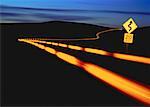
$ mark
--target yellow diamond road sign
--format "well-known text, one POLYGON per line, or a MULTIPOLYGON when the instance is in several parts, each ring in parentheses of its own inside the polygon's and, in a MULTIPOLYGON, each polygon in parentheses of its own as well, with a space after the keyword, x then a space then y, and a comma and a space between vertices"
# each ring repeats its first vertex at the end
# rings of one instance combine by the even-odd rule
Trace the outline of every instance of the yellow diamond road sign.
POLYGON ((127 33, 125 33, 124 36, 124 43, 133 43, 133 34, 127 33))
POLYGON ((131 33, 132 32, 138 27, 132 18, 130 18, 130 19, 126 21, 123 25, 123 26, 128 33, 131 33))

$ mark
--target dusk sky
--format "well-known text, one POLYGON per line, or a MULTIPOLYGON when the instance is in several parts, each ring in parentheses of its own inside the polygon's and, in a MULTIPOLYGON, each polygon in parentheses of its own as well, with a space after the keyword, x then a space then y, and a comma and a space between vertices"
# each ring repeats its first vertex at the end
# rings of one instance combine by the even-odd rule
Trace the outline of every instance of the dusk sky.
POLYGON ((0 5, 1 6, 0 15, 2 16, 0 22, 3 23, 34 23, 38 22, 55 21, 66 21, 77 22, 88 23, 97 25, 101 26, 116 27, 121 27, 123 22, 127 20, 127 19, 131 17, 137 22, 138 26, 150 26, 150 0, 1 0, 0 5))

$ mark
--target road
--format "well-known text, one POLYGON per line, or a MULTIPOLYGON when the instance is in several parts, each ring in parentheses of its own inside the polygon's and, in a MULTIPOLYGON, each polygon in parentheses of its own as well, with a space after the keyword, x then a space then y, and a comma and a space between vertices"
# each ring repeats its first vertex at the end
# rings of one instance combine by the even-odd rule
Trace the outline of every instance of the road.
MULTIPOLYGON (((147 66, 149 63, 150 65, 150 58, 146 57, 132 55, 117 53, 108 52, 104 50, 97 49, 75 45, 71 45, 63 43, 56 42, 58 40, 58 41, 63 39, 56 39, 55 38, 55 42, 46 41, 43 40, 53 40, 53 39, 28 38, 24 39, 18 39, 18 41, 27 43, 37 47, 51 54, 55 55, 59 58, 68 63, 76 66, 86 71, 93 76, 94 79, 95 77, 100 80, 121 92, 141 102, 145 104, 150 105, 150 90, 147 86, 145 83, 145 85, 131 78, 126 78, 126 76, 121 75, 118 73, 109 69, 96 64, 96 58, 94 62, 87 61, 83 61, 82 58, 78 58, 78 56, 77 54, 73 55, 69 52, 69 54, 68 51, 63 51, 67 49, 72 50, 74 50, 71 52, 78 51, 74 53, 83 54, 85 54, 90 53, 100 55, 100 57, 103 57, 104 56, 109 58, 112 57, 115 59, 125 60, 126 61, 130 61, 133 63, 141 63, 147 66), (81 50, 82 52, 82 53, 80 52, 81 50)), ((99 35, 106 32, 112 31, 115 29, 111 30, 113 29, 101 32, 99 32, 97 33, 97 37, 95 38, 87 38, 81 39, 79 40, 92 40, 99 39, 99 35)), ((73 39, 69 41, 78 41, 79 39, 78 39, 73 39)), ((65 39, 63 40, 68 41, 70 40, 65 39)), ((91 59, 92 58, 87 57, 86 60, 87 58, 91 59)))
POLYGON ((25 39, 29 39, 32 40, 30 39, 35 40, 33 39, 40 40, 47 40, 60 41, 83 41, 96 40, 100 38, 101 34, 105 33, 110 32, 121 30, 123 29, 119 28, 112 28, 114 29, 110 29, 102 31, 96 33, 96 37, 90 38, 84 38, 78 39, 74 38, 70 39, 57 39, 43 38, 27 38, 25 39))

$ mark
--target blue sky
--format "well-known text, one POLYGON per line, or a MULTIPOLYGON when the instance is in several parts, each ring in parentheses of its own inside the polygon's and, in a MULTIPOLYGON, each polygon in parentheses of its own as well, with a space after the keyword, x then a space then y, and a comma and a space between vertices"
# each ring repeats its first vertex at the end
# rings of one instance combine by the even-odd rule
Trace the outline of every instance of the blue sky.
POLYGON ((150 0, 1 0, 0 5, 1 5, 1 9, 0 13, 1 17, 2 15, 1 22, 5 23, 9 22, 11 23, 34 22, 41 22, 58 20, 67 21, 80 22, 93 24, 106 26, 115 27, 120 27, 124 21, 125 21, 130 17, 134 18, 138 25, 141 26, 150 26, 150 0), (33 9, 36 8, 37 10, 33 9))
POLYGON ((50 8, 71 9, 89 9, 104 9, 119 10, 136 11, 146 11, 150 12, 150 10, 148 10, 148 8, 150 9, 150 0, 1 0, 1 2, 0 4, 14 6, 26 7, 41 8, 50 8))

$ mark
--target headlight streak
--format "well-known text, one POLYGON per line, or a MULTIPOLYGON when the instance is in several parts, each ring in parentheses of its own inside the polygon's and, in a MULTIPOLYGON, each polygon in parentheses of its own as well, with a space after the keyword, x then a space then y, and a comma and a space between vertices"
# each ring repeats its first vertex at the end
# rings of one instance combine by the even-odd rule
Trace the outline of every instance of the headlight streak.
POLYGON ((49 42, 36 40, 32 40, 30 41, 41 43, 51 44, 51 45, 63 47, 68 48, 75 50, 85 51, 86 52, 95 54, 108 56, 113 57, 119 59, 130 61, 141 63, 148 64, 150 64, 150 58, 146 57, 132 55, 117 53, 113 53, 102 50, 91 48, 86 48, 78 46, 72 45, 63 44, 61 43, 49 42))
POLYGON ((65 53, 57 51, 55 49, 36 43, 32 41, 23 39, 19 39, 20 42, 25 42, 35 46, 48 52, 69 63, 79 67, 83 69, 88 72, 88 73, 101 80, 115 88, 124 93, 136 99, 141 102, 146 103, 144 104, 150 105, 150 89, 143 85, 141 85, 138 83, 134 81, 132 81, 111 71, 96 65, 90 63, 84 62, 75 57, 65 53))

